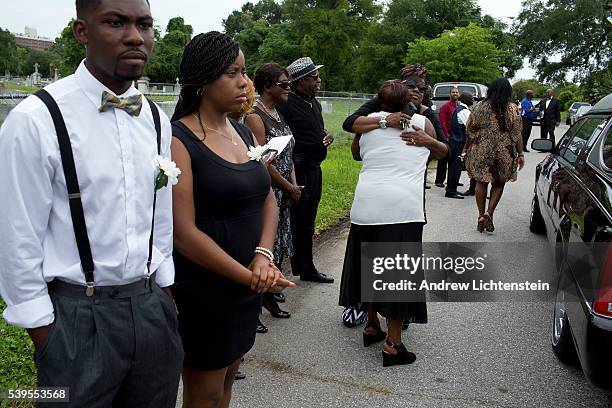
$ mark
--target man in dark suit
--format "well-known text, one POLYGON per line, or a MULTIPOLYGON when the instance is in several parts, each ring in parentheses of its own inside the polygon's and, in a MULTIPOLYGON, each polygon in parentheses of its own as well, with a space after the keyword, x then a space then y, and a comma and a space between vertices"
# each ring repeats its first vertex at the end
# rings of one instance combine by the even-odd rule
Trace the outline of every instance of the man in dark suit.
POLYGON ((550 138, 555 145, 555 128, 560 125, 560 105, 559 100, 553 97, 553 89, 547 89, 546 94, 546 98, 541 100, 539 104, 540 112, 544 112, 540 125, 541 129, 541 138, 550 138))

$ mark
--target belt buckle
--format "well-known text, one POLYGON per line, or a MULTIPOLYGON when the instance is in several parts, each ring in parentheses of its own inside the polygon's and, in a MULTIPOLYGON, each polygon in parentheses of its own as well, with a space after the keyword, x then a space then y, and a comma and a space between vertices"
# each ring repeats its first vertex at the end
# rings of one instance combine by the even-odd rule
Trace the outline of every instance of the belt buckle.
POLYGON ((94 282, 87 282, 86 285, 87 285, 86 288, 85 293, 87 297, 89 297, 93 296, 94 292, 94 282))

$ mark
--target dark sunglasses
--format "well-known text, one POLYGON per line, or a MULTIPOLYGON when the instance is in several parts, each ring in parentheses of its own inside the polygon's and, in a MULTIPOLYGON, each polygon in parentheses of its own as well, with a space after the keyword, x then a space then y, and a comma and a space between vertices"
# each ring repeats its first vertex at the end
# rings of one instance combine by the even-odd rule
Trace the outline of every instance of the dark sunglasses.
POLYGON ((283 81, 281 82, 276 82, 275 85, 278 86, 283 89, 288 90, 290 89, 290 82, 288 81, 283 81))
POLYGON ((420 92, 425 94, 428 90, 428 86, 426 85, 417 85, 417 83, 413 80, 408 80, 410 79, 406 80, 402 80, 401 83, 411 89, 416 89, 420 92))

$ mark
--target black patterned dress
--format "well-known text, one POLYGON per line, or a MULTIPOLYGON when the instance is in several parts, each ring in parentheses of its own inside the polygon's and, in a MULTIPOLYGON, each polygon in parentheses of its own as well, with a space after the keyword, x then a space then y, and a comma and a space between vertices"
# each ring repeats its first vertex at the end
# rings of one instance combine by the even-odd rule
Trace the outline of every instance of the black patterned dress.
MULTIPOLYGON (((280 187, 273 184, 272 187, 279 210, 279 215, 278 228, 273 250, 274 259, 281 261, 285 257, 291 257, 293 254, 293 247, 290 222, 289 200, 289 195, 287 191, 280 187)), ((266 142, 275 137, 291 135, 291 130, 280 113, 278 113, 278 119, 271 116, 256 104, 253 109, 253 114, 257 114, 262 119, 266 133, 266 142)), ((292 138, 288 145, 276 158, 273 164, 282 177, 290 181, 293 167, 292 157, 295 144, 295 140, 292 138)))

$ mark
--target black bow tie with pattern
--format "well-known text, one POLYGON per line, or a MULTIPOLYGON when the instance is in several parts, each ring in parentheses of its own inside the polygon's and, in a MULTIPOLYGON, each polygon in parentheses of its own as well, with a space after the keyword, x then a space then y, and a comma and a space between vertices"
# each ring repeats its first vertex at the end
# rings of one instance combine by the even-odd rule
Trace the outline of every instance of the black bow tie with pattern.
POLYGON ((139 116, 140 112, 142 108, 142 94, 133 95, 125 98, 119 98, 112 94, 106 91, 104 91, 102 95, 102 102, 99 111, 104 112, 114 108, 117 109, 121 109, 125 111, 132 116, 139 116))

